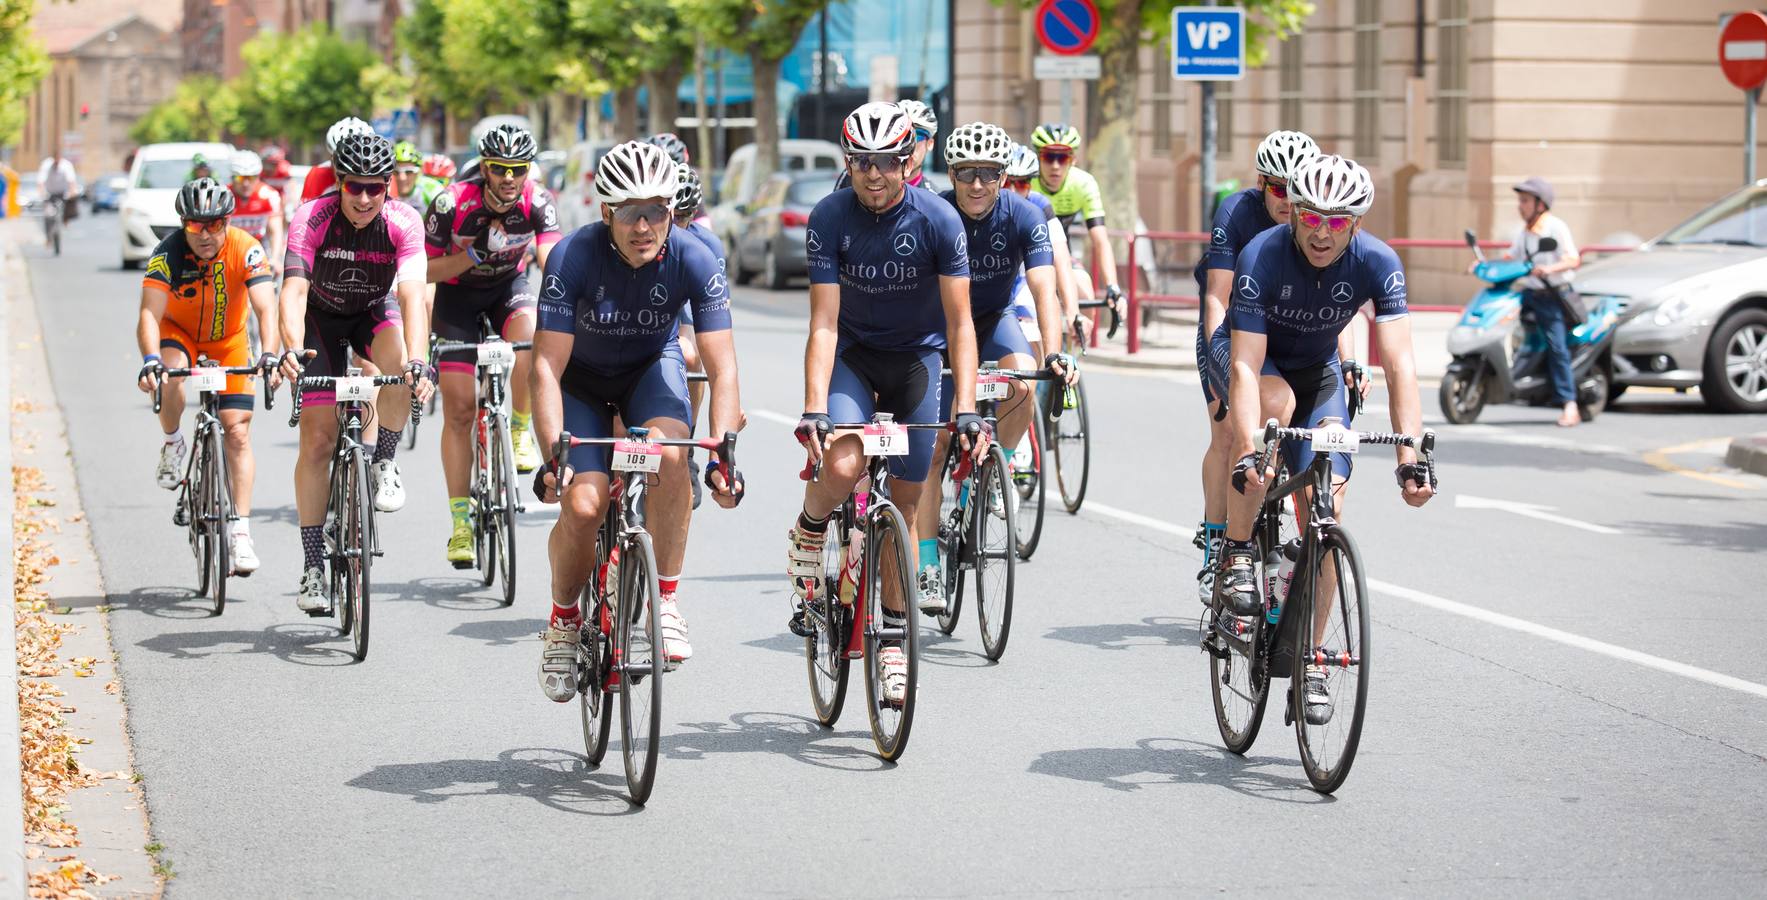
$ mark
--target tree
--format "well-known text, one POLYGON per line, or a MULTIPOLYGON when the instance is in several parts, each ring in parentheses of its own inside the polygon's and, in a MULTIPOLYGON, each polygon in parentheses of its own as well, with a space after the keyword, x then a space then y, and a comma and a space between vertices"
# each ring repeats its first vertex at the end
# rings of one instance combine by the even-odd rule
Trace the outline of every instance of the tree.
POLYGON ((374 107, 373 87, 363 75, 378 62, 374 53, 364 44, 342 40, 321 23, 290 34, 261 32, 240 49, 246 66, 240 77, 229 84, 233 106, 227 124, 230 131, 260 138, 281 138, 295 145, 317 143, 336 120, 345 116, 369 117, 374 107))
POLYGON ((447 112, 457 115, 468 115, 489 99, 489 86, 482 82, 475 84, 464 79, 445 61, 438 49, 442 47, 445 22, 443 0, 416 0, 409 14, 400 19, 396 29, 396 40, 403 54, 412 61, 414 72, 412 91, 414 99, 427 106, 439 106, 447 112))
POLYGON ((172 96, 160 102, 134 123, 129 132, 130 139, 138 144, 193 141, 208 142, 221 140, 236 114, 236 103, 231 92, 212 76, 198 75, 188 78, 177 85, 172 96))
POLYGON ((19 139, 25 119, 25 101, 36 89, 38 83, 49 70, 48 57, 28 27, 36 6, 32 0, 0 0, 0 145, 10 145, 19 139))
POLYGON ((757 152, 756 164, 761 172, 770 173, 778 169, 779 121, 777 92, 781 61, 793 48, 807 23, 829 4, 829 0, 674 0, 684 23, 705 35, 710 43, 749 56, 753 73, 757 152))

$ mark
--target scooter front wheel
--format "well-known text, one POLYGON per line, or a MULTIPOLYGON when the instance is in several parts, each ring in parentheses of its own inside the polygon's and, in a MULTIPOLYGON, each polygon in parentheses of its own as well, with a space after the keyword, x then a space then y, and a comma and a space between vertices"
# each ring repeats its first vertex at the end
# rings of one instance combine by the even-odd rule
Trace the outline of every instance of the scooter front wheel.
POLYGON ((1486 387, 1481 368, 1470 371, 1461 367, 1450 367, 1444 374, 1440 385, 1439 400, 1444 419, 1449 423, 1459 425, 1472 423, 1480 414, 1486 402, 1486 387))

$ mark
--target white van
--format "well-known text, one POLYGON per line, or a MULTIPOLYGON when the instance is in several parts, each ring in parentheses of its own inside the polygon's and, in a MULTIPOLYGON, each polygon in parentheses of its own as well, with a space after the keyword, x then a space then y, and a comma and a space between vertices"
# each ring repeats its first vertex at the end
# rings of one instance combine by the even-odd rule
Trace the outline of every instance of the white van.
MULTIPOLYGON (((761 172, 754 163, 758 149, 755 144, 750 143, 737 148, 732 154, 726 166, 718 194, 718 201, 711 213, 713 228, 728 248, 736 238, 734 231, 745 219, 735 211, 737 207, 750 204, 761 186, 774 172, 761 172)), ((782 139, 779 150, 779 171, 788 172, 827 170, 831 185, 838 176, 843 164, 843 154, 837 144, 817 139, 782 139)))
POLYGON ((163 238, 179 229, 182 224, 175 210, 175 196, 189 178, 193 158, 199 154, 204 157, 215 179, 226 185, 230 179, 229 161, 235 147, 225 143, 164 143, 146 145, 136 151, 128 179, 129 187, 120 204, 122 266, 126 269, 138 268, 163 238))

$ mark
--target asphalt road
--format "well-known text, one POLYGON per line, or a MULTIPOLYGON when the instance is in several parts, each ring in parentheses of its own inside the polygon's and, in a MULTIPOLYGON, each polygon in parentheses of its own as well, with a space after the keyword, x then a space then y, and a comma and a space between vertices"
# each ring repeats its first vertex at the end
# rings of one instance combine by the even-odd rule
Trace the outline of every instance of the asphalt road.
POLYGON ((784 536, 798 502, 801 455, 777 418, 798 414, 804 292, 739 291, 737 330, 749 427, 741 446, 751 496, 739 511, 701 510, 681 592, 697 654, 665 682, 663 756, 651 804, 629 806, 616 753, 598 770, 583 766, 576 707, 547 703, 534 680, 545 599, 547 516, 531 514, 520 528, 521 600, 506 610, 443 562, 447 520, 432 425, 402 458, 410 504, 382 522, 387 555, 377 566, 373 653, 354 665, 333 628, 294 609, 298 557, 286 408, 259 417, 256 534, 263 570, 233 585, 226 615, 212 619, 189 593, 194 568, 152 472, 158 441, 144 399, 132 388, 137 274, 117 270, 113 217, 84 218, 59 260, 30 247, 32 279, 98 552, 154 834, 175 866, 171 897, 636 895, 1165 895, 1317 888, 1336 894, 1484 895, 1759 894, 1767 806, 1767 478, 1704 473, 1729 435, 1762 430, 1762 421, 1708 415, 1689 397, 1634 395, 1589 427, 1562 433, 1545 410, 1496 409, 1474 428, 1442 427, 1443 495, 1422 511, 1401 504, 1382 456, 1364 456, 1348 514, 1375 583, 1370 712, 1354 774, 1333 799, 1310 791, 1276 709, 1248 758, 1221 750, 1197 637, 1190 531, 1201 510, 1196 473, 1206 428, 1190 375, 1088 373, 1097 452, 1086 511, 1052 516, 1035 562, 1021 568, 1013 642, 1002 663, 986 663, 970 617, 953 639, 929 640, 912 743, 898 765, 878 761, 856 705, 831 732, 812 723, 799 642, 785 632, 784 536), (1529 515, 1480 501, 1527 502, 1529 515))

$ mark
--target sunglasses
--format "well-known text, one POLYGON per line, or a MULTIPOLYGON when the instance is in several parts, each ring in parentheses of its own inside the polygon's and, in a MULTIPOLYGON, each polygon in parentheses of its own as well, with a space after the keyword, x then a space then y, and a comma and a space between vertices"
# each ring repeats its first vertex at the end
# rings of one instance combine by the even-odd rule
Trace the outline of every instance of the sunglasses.
POLYGON ((1288 199, 1288 187, 1286 183, 1277 182, 1272 180, 1265 180, 1265 187, 1269 194, 1276 199, 1281 200, 1288 199))
POLYGON ((1044 162, 1051 163, 1065 164, 1073 158, 1072 152, 1059 151, 1057 152, 1045 152, 1039 155, 1040 160, 1044 162))
POLYGON ((1348 214, 1340 215, 1329 215, 1313 210, 1305 208, 1297 208, 1298 218, 1303 228, 1312 231, 1316 231, 1323 225, 1329 228, 1330 233, 1340 234, 1348 230, 1354 222, 1356 217, 1348 214))
POLYGON ((1000 181, 1003 175, 1003 169, 991 167, 967 167, 952 170, 952 178, 957 182, 965 184, 972 184, 979 181, 985 185, 990 185, 1000 181))
POLYGON ((1031 179, 1028 177, 1023 178, 1009 177, 1005 181, 1008 188, 1014 189, 1029 188, 1031 179))
POLYGON ((183 220, 183 229, 190 234, 198 234, 206 232, 212 235, 222 234, 227 226, 227 219, 223 217, 218 219, 204 220, 187 219, 183 220))
POLYGON ((234 183, 247 183, 259 177, 260 176, 233 175, 231 179, 234 183))
POLYGON ((403 176, 420 174, 421 170, 416 166, 396 168, 393 174, 403 176))
POLYGON ((344 190, 353 195, 365 195, 369 197, 379 197, 388 190, 388 182, 367 182, 345 181, 342 186, 344 190))
POLYGON ((873 154, 848 154, 848 165, 857 172, 862 173, 869 168, 873 168, 884 174, 895 174, 903 170, 907 157, 893 154, 871 153, 873 154))
POLYGON ((526 163, 508 163, 488 162, 483 165, 486 172, 506 178, 512 178, 526 176, 531 166, 526 163))
POLYGON ((922 128, 916 127, 914 130, 915 141, 920 141, 931 140, 935 137, 934 133, 922 128))
POLYGON ((648 203, 623 205, 613 207, 613 216, 616 222, 625 226, 632 226, 641 221, 647 222, 654 228, 659 227, 672 219, 672 213, 668 206, 662 203, 652 202, 648 203))

